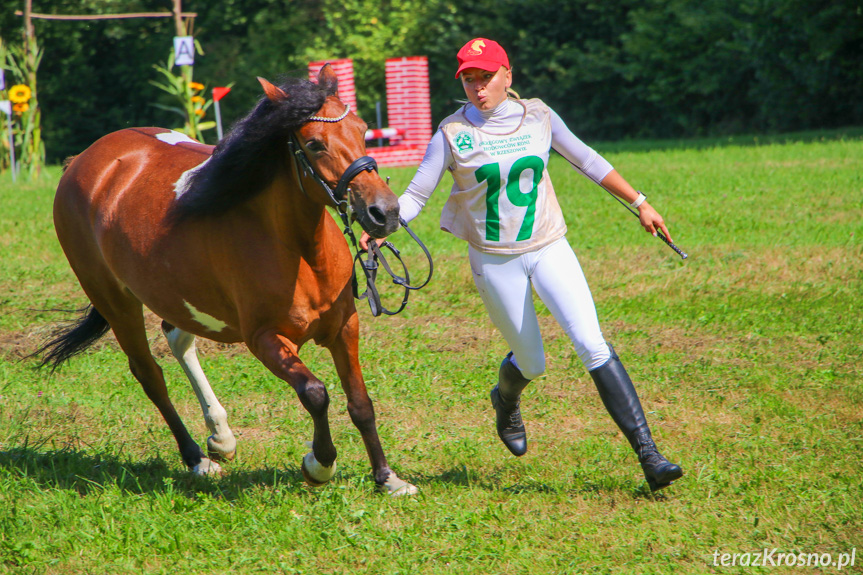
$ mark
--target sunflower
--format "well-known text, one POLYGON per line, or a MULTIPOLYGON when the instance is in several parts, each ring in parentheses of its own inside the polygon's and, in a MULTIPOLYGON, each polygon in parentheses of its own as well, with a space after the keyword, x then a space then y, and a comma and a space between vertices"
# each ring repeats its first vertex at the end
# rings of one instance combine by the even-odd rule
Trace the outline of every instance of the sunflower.
POLYGON ((204 85, 200 83, 196 82, 191 82, 190 81, 189 86, 192 90, 199 91, 203 90, 204 89, 204 85))
POLYGON ((9 89, 8 97, 14 104, 19 104, 28 102, 32 95, 31 90, 27 85, 22 85, 18 84, 9 89))
POLYGON ((20 102, 13 105, 13 111, 17 114, 23 114, 29 110, 29 104, 26 102, 20 102))
POLYGON ((202 104, 206 102, 205 98, 196 95, 191 98, 191 102, 198 103, 202 104))

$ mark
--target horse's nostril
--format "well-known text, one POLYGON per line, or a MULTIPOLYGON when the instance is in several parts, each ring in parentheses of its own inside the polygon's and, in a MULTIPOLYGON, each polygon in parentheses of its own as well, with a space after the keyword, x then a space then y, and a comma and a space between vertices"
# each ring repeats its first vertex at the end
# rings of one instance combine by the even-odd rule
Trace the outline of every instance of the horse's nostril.
POLYGON ((386 216, 382 210, 375 206, 371 206, 368 210, 369 215, 372 220, 378 225, 384 225, 386 222, 386 216))

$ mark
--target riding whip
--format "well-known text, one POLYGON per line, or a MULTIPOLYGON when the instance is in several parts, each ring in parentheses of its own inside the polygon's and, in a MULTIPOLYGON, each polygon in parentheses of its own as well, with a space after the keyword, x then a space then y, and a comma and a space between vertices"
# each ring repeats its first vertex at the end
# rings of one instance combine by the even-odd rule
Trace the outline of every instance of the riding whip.
MULTIPOLYGON (((639 213, 628 204, 619 198, 599 183, 588 177, 582 169, 570 162, 572 166, 590 180, 597 184, 602 189, 622 205, 637 218, 639 217, 639 213)), ((657 229, 655 235, 659 238, 674 251, 684 260, 688 258, 688 254, 683 251, 666 237, 662 232, 657 229)))

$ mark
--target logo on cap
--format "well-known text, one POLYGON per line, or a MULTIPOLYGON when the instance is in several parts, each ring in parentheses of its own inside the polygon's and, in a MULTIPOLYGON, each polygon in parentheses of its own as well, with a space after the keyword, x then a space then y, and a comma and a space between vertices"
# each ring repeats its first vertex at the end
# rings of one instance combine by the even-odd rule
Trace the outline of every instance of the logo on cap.
POLYGON ((479 39, 471 43, 470 48, 466 52, 467 55, 474 56, 483 54, 483 49, 486 45, 483 40, 479 39))

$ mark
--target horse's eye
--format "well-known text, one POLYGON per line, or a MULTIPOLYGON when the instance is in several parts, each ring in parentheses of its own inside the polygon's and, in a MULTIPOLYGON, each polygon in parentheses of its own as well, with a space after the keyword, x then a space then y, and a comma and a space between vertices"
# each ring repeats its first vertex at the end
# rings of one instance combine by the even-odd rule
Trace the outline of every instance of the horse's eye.
POLYGON ((326 148, 322 142, 315 140, 311 140, 306 143, 306 147, 312 152, 317 153, 325 151, 326 148))

